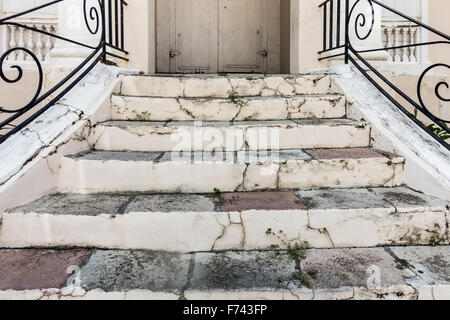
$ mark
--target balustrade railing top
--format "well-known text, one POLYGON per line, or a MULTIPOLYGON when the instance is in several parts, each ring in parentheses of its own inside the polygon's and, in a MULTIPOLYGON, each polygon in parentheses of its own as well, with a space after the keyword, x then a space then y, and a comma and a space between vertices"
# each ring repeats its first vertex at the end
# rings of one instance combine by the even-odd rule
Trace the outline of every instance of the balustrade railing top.
POLYGON ((49 26, 43 24, 19 22, 27 17, 27 15, 61 3, 66 0, 55 0, 0 19, 0 26, 6 26, 13 32, 13 36, 10 40, 10 47, 0 55, 0 79, 8 84, 19 84, 23 78, 24 72, 21 61, 26 61, 33 64, 38 75, 38 79, 34 93, 28 103, 20 107, 10 107, 0 104, 0 143, 21 130, 47 110, 64 96, 90 72, 95 65, 101 61, 106 62, 108 57, 125 60, 128 53, 124 47, 124 7, 128 3, 123 0, 79 0, 82 5, 85 28, 94 37, 98 37, 97 45, 90 45, 59 35, 49 26), (90 54, 65 77, 59 82, 47 91, 43 92, 44 75, 42 62, 48 59, 54 41, 64 42, 90 50, 90 54), (7 66, 12 70, 16 71, 14 75, 6 71, 7 66), (23 36, 26 31, 29 35, 28 40, 23 36), (31 38, 31 34, 38 39, 31 38), (15 38, 18 31, 19 37, 15 38))

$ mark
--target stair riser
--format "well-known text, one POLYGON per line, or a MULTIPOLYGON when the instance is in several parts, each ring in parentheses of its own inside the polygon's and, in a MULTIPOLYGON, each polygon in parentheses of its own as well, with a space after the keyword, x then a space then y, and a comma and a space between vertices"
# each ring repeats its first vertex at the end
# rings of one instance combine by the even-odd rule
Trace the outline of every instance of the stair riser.
POLYGON ((337 96, 311 97, 272 97, 252 99, 246 98, 234 102, 229 99, 194 99, 156 98, 112 96, 112 120, 163 121, 184 121, 188 120, 221 121, 267 120, 284 119, 298 119, 315 118, 319 119, 330 118, 342 118, 346 116, 346 98, 337 96))
POLYGON ((158 251, 185 252, 236 249, 240 250, 267 249, 274 244, 283 246, 275 237, 266 235, 266 229, 282 230, 287 239, 296 239, 291 242, 307 241, 312 248, 353 247, 368 247, 386 245, 430 245, 433 236, 444 240, 441 244, 449 243, 446 231, 446 211, 425 210, 420 212, 413 211, 397 212, 392 208, 375 208, 370 209, 297 210, 283 211, 275 211, 213 212, 132 213, 118 216, 105 215, 93 216, 71 215, 23 214, 4 214, 0 235, 0 246, 5 248, 46 247, 92 247, 114 249, 141 249, 158 251), (437 230, 438 234, 432 233, 428 230, 437 230))
POLYGON ((365 159, 299 160, 293 160, 281 164, 261 161, 265 164, 253 163, 249 164, 241 163, 235 163, 235 159, 223 162, 211 161, 190 163, 183 160, 162 162, 157 163, 148 161, 124 161, 78 160, 71 158, 63 158, 58 183, 60 192, 77 192, 82 193, 97 192, 141 191, 164 192, 204 193, 212 192, 216 187, 224 192, 231 192, 239 190, 252 191, 270 189, 312 189, 332 187, 339 188, 389 186, 397 186, 403 184, 403 159, 394 161, 384 158, 365 159))
POLYGON ((222 151, 263 150, 295 149, 306 148, 341 148, 368 147, 370 142, 370 126, 340 125, 300 125, 296 126, 284 125, 251 127, 253 126, 208 127, 207 123, 198 123, 198 126, 138 126, 119 127, 98 125, 90 137, 91 142, 95 144, 96 150, 125 151, 209 151, 215 150, 222 151))
POLYGON ((328 94, 333 93, 331 77, 323 75, 316 76, 307 75, 309 76, 287 77, 251 77, 247 78, 229 77, 187 77, 123 76, 120 94, 130 96, 165 97, 217 97, 228 98, 231 92, 239 96, 288 96, 304 94, 328 94))
POLYGON ((74 289, 70 287, 61 289, 49 288, 43 289, 16 291, 10 290, 4 291, 0 291, 0 300, 26 300, 30 301, 37 300, 109 300, 113 301, 134 300, 148 300, 152 301, 169 300, 191 300, 195 301, 204 300, 241 300, 245 301, 256 300, 280 300, 309 301, 314 300, 318 301, 327 300, 377 300, 386 301, 386 299, 393 300, 449 300, 449 286, 445 285, 433 287, 433 291, 430 286, 424 286, 420 288, 422 294, 417 294, 416 290, 410 286, 406 285, 393 285, 374 290, 363 287, 312 290, 308 289, 298 290, 269 289, 265 290, 185 290, 182 295, 175 292, 159 292, 143 289, 128 290, 111 292, 106 292, 102 290, 91 290, 87 292, 81 289, 74 289))

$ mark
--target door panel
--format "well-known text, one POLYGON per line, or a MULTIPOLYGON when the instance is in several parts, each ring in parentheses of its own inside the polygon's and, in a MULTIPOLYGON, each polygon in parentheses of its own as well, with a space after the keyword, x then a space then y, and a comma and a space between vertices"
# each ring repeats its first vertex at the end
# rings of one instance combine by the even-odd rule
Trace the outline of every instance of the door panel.
POLYGON ((254 72, 265 73, 267 70, 267 32, 268 28, 267 7, 267 0, 220 0, 219 5, 219 70, 222 72, 254 72))
POLYGON ((191 73, 201 72, 204 73, 212 73, 217 72, 217 55, 218 0, 171 0, 171 21, 170 62, 170 72, 191 73))
POLYGON ((204 73, 233 72, 248 73, 252 72, 263 73, 276 73, 280 71, 280 0, 157 0, 156 5, 157 18, 156 53, 157 72, 186 73, 204 73))

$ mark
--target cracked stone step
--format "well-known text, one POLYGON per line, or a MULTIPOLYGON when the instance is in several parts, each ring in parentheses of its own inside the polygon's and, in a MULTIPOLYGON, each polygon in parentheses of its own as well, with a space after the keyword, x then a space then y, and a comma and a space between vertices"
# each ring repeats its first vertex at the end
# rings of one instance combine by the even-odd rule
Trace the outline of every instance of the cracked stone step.
POLYGON ((142 191, 163 192, 206 193, 218 189, 224 192, 288 189, 302 189, 398 186, 403 184, 404 166, 405 158, 378 150, 369 148, 345 148, 341 149, 303 149, 268 151, 212 152, 126 152, 94 151, 62 158, 58 181, 58 190, 62 192, 78 192, 83 193, 100 192, 142 191))
POLYGON ((127 96, 113 95, 111 99, 112 105, 112 120, 163 121, 187 121, 191 120, 212 121, 237 121, 314 118, 320 119, 327 118, 342 118, 346 116, 346 98, 341 95, 311 95, 284 97, 240 97, 232 100, 227 98, 171 98, 149 97, 127 96))
POLYGON ((194 98, 207 97, 227 98, 230 96, 289 96, 307 94, 333 94, 338 93, 333 89, 331 75, 275 75, 271 76, 257 75, 232 75, 228 76, 210 75, 186 75, 182 76, 142 75, 123 75, 122 80, 120 94, 126 96, 166 97, 167 98, 196 97, 194 98))
POLYGON ((220 252, 195 252, 186 254, 148 251, 98 250, 0 250, 0 300, 17 299, 42 300, 51 299, 108 299, 115 300, 138 299, 183 299, 192 300, 225 299, 322 300, 364 299, 383 300, 399 299, 404 300, 450 300, 450 246, 432 247, 325 249, 306 250, 301 258, 292 257, 284 251, 220 252))
POLYGON ((65 194, 49 195, 27 205, 3 213, 0 231, 0 248, 52 247, 78 247, 116 249, 142 249, 159 251, 182 252, 221 250, 262 250, 270 248, 272 244, 283 245, 278 238, 265 234, 269 228, 277 232, 281 230, 290 243, 307 241, 312 248, 368 247, 390 245, 438 245, 449 244, 449 229, 450 215, 447 202, 403 187, 390 188, 332 189, 267 192, 245 192, 214 194, 163 194, 141 193, 65 194))
POLYGON ((130 121, 112 121, 101 123, 94 128, 89 139, 96 150, 117 151, 140 151, 144 152, 153 151, 228 151, 290 149, 309 148, 342 148, 369 147, 371 128, 367 123, 348 119, 309 120, 252 121, 244 122, 152 122, 130 121))

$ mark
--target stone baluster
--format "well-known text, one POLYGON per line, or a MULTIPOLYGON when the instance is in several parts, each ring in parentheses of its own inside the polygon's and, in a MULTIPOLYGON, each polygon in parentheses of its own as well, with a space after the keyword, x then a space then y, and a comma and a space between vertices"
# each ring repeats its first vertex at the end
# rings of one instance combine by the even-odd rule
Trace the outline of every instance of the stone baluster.
MULTIPOLYGON (((23 28, 19 28, 19 39, 17 45, 18 47, 23 48, 25 47, 24 36, 24 30, 23 28)), ((24 61, 24 56, 25 58, 24 51, 20 50, 18 51, 17 60, 20 61, 24 61)))
MULTIPOLYGON (((43 50, 42 52, 43 47, 42 34, 38 32, 36 36, 36 54, 37 58, 41 61, 43 61, 43 50)), ((43 25, 39 25, 38 28, 40 30, 44 30, 45 28, 45 26, 43 25)))
MULTIPOLYGON (((401 33, 399 28, 395 28, 394 30, 395 36, 395 46, 400 46, 401 43, 400 38, 401 33)), ((397 63, 401 62, 401 54, 400 56, 401 49, 397 49, 396 48, 395 53, 394 61, 397 63)))
MULTIPOLYGON (((16 26, 9 26, 10 32, 10 37, 9 48, 15 48, 16 46, 16 26)), ((8 61, 12 61, 16 60, 16 52, 12 52, 8 57, 8 61)))
MULTIPOLYGON (((403 45, 407 45, 409 44, 408 41, 409 28, 401 28, 401 30, 403 37, 403 45)), ((402 48, 403 55, 402 56, 402 61, 403 63, 407 63, 409 62, 409 58, 408 51, 409 49, 405 47, 406 48, 402 48)))
MULTIPOLYGON (((395 44, 395 37, 394 28, 387 27, 386 29, 387 41, 387 47, 393 47, 395 44)), ((394 62, 395 50, 388 50, 389 54, 388 58, 388 62, 394 62)))
MULTIPOLYGON (((45 52, 44 61, 49 61, 51 56, 50 55, 51 51, 53 47, 52 40, 50 36, 46 36, 45 48, 45 52)), ((44 25, 44 31, 49 32, 47 33, 52 33, 53 29, 52 25, 44 25)))
MULTIPOLYGON (((28 30, 28 40, 26 44, 28 51, 29 49, 32 53, 34 49, 34 40, 33 42, 34 32, 32 30, 28 30)), ((26 55, 25 60, 30 61, 32 60, 32 57, 28 55, 26 55)), ((31 25, 30 27, 35 27, 35 25, 31 25)))
MULTIPOLYGON (((417 43, 416 40, 416 33, 417 29, 415 27, 411 27, 410 30, 410 43, 413 45, 417 43)), ((418 61, 416 53, 417 52, 416 47, 411 47, 410 50, 410 62, 415 63, 418 61)))

